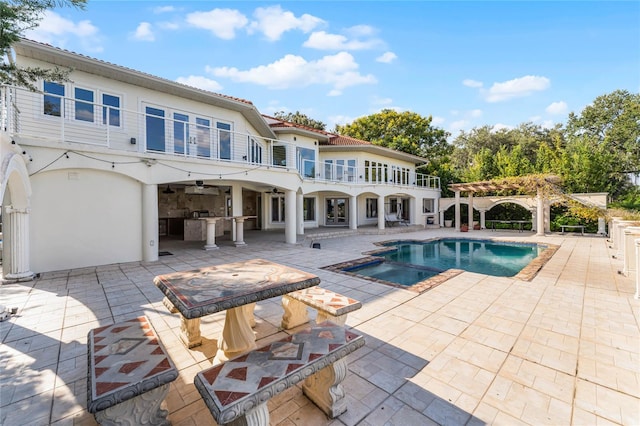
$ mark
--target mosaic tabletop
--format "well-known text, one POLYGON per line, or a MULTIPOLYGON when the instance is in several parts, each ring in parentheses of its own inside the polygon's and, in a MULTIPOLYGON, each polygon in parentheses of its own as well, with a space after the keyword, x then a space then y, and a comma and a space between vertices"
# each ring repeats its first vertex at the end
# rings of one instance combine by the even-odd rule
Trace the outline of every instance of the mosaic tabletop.
POLYGON ((266 299, 320 284, 320 279, 315 275, 293 268, 261 259, 253 259, 245 261, 213 266, 199 269, 156 276, 153 280, 155 284, 175 306, 185 318, 192 319, 266 299))
POLYGON ((219 422, 226 423, 241 415, 241 407, 257 405, 265 400, 265 395, 270 398, 357 349, 365 344, 363 337, 335 324, 327 321, 265 346, 198 373, 194 382, 208 407, 219 422))
POLYGON ((94 329, 88 333, 89 359, 88 377, 89 381, 88 396, 88 411, 93 413, 100 411, 177 379, 178 373, 159 341, 147 317, 142 316, 131 320, 94 329))

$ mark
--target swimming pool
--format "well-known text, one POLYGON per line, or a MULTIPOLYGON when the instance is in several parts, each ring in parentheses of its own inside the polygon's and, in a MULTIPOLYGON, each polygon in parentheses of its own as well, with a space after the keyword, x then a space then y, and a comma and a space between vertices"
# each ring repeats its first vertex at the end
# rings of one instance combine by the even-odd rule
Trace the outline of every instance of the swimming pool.
MULTIPOLYGON (((447 271, 456 270, 466 271, 501 277, 512 277, 520 274, 522 270, 533 265, 536 273, 542 263, 533 261, 541 258, 541 254, 550 247, 534 243, 508 242, 488 240, 445 238, 426 241, 399 241, 387 242, 381 245, 389 248, 378 251, 365 261, 354 262, 341 268, 343 272, 403 286, 410 286, 427 281, 447 271)), ((551 257, 548 252, 545 258, 551 257)))

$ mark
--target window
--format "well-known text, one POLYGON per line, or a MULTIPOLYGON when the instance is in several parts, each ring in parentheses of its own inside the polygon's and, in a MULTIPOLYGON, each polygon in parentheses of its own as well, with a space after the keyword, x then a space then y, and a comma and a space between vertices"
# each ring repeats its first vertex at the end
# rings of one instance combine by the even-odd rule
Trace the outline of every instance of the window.
POLYGON ((107 94, 102 94, 103 114, 103 124, 118 127, 120 127, 120 97, 118 96, 107 94))
POLYGON ((424 200, 423 198, 423 213, 433 213, 435 204, 434 203, 435 200, 433 199, 429 199, 425 198, 424 200))
POLYGON ((219 158, 222 159, 230 160, 232 155, 231 150, 231 135, 230 131, 231 129, 231 125, 227 123, 217 122, 216 126, 218 130, 219 150, 219 158))
POLYGON ((315 198, 308 197, 304 197, 303 200, 303 220, 306 221, 315 221, 315 198))
POLYGON ((262 155, 263 149, 261 145, 252 137, 248 135, 248 145, 247 150, 248 154, 247 161, 251 163, 258 163, 258 164, 262 163, 262 155))
POLYGON ((307 148, 299 147, 297 148, 298 162, 298 169, 301 174, 306 178, 315 178, 315 150, 307 148))
POLYGON ((271 210, 272 208, 271 221, 274 223, 281 223, 285 221, 285 201, 284 196, 273 196, 271 200, 271 210))
POLYGON ((165 150, 165 112, 164 110, 147 106, 145 111, 146 113, 146 140, 147 150, 159 151, 164 152, 165 150))
MULTIPOLYGON (((209 119, 205 118, 196 117, 196 129, 197 155, 203 157, 207 157, 207 158, 211 156, 211 142, 210 138, 211 132, 210 128, 211 126, 211 122, 209 119)), ((229 144, 230 142, 230 134, 229 136, 229 144)))
POLYGON ((377 218, 378 216, 377 212, 378 210, 377 206, 378 202, 379 201, 375 198, 367 198, 366 201, 366 218, 377 218))
POLYGON ((272 149, 273 151, 273 165, 278 166, 286 166, 286 147, 283 145, 274 145, 272 149))
POLYGON ((186 145, 189 141, 189 128, 188 124, 189 120, 189 116, 185 114, 174 112, 174 120, 173 124, 174 128, 174 153, 184 154, 186 145))
POLYGON ((43 89, 45 94, 44 97, 44 102, 43 113, 46 115, 61 117, 62 115, 62 99, 65 95, 65 89, 64 85, 58 83, 45 81, 43 89))
POLYGON ((93 91, 77 87, 74 89, 75 105, 75 119, 79 121, 94 122, 94 93, 93 91))

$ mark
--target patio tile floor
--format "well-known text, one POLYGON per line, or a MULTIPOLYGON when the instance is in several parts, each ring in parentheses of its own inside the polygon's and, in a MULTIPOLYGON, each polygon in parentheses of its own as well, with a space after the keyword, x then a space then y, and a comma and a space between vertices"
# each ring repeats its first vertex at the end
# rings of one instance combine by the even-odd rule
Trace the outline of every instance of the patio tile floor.
MULTIPOLYGON (((329 419, 303 395, 298 385, 268 402, 272 425, 479 425, 483 424, 532 425, 640 425, 640 301, 633 298, 635 281, 617 272, 623 267, 604 237, 549 234, 543 237, 506 231, 476 231, 463 236, 558 244, 560 248, 531 282, 465 272, 422 294, 324 270, 325 266, 363 257, 361 253, 376 249, 375 242, 397 239, 425 239, 440 236, 462 236, 447 229, 389 231, 387 235, 364 234, 320 239, 321 250, 310 248, 308 243, 287 246, 281 233, 248 231, 245 235, 246 247, 238 248, 222 240, 218 251, 202 251, 202 243, 161 242, 162 250, 172 252, 155 262, 135 262, 44 273, 32 282, 0 285, 0 304, 18 308, 18 313, 0 325, 0 425, 96 425, 94 418, 86 410, 86 338, 90 329, 147 314, 179 372, 164 403, 173 426, 216 424, 192 383, 196 373, 212 365, 224 312, 202 318, 203 345, 188 351, 179 340, 179 317, 166 311, 161 294, 152 281, 155 275, 254 258, 264 258, 319 275, 322 286, 361 301, 364 308, 349 314, 347 325, 365 336, 367 345, 349 356, 349 373, 344 383, 349 411, 335 419, 329 419)), ((270 342, 286 335, 279 327, 283 310, 278 297, 257 303, 256 311, 258 344, 270 342)))

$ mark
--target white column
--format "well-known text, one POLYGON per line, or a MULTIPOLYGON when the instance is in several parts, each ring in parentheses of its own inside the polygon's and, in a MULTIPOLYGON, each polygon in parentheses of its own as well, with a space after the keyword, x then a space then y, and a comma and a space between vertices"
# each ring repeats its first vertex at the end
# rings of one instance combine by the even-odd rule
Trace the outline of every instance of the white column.
POLYGON ((357 198, 356 196, 352 196, 350 197, 349 206, 349 228, 354 230, 357 229, 358 216, 357 207, 357 198))
POLYGON ((599 235, 606 236, 606 227, 605 220, 603 217, 599 217, 601 218, 598 218, 598 229, 597 234, 599 235))
POLYGON ((244 241, 244 225, 245 217, 243 216, 238 216, 233 219, 235 223, 236 231, 236 238, 234 242, 235 246, 243 246, 247 244, 244 241))
POLYGON ((296 225, 297 231, 296 231, 298 235, 304 235, 304 212, 303 193, 296 193, 296 219, 297 217, 296 225))
POLYGON ((18 209, 11 206, 5 207, 4 224, 7 228, 3 233, 4 242, 8 247, 4 247, 6 256, 3 260, 4 264, 4 274, 3 281, 10 282, 28 281, 33 279, 34 273, 30 271, 29 220, 30 209, 26 208, 18 209))
POLYGON ((440 211, 439 212, 439 223, 440 227, 444 227, 444 211, 442 210, 440 211))
POLYGON ((385 200, 384 196, 379 196, 378 199, 378 229, 385 229, 385 206, 384 202, 385 200))
POLYGON ((460 232, 460 222, 461 218, 460 209, 460 191, 455 191, 455 216, 454 218, 455 222, 455 226, 454 228, 456 232, 460 232))
POLYGON ((622 244, 623 250, 623 275, 635 278, 637 266, 635 252, 635 240, 640 238, 640 227, 629 226, 623 230, 623 240, 622 244))
MULTIPOLYGON (((402 218, 408 221, 408 224, 414 224, 418 223, 417 218, 420 217, 416 208, 416 199, 414 198, 410 198, 409 201, 409 215, 402 218)), ((421 214, 421 209, 419 213, 421 214)))
POLYGON ((294 244, 297 242, 296 229, 296 191, 290 190, 286 190, 285 195, 285 239, 286 243, 290 244, 294 244))
POLYGON ((216 222, 219 220, 226 220, 221 217, 208 217, 206 218, 202 218, 200 219, 206 221, 206 243, 204 247, 205 250, 214 250, 220 248, 215 244, 216 230, 216 222))
POLYGON ((486 210, 482 209, 481 211, 480 209, 480 228, 482 229, 486 229, 485 222, 486 224, 486 210))
POLYGON ((532 214, 532 229, 531 227, 532 232, 536 232, 537 226, 537 209, 535 208, 530 208, 530 210, 532 214))
MULTIPOLYGON (((243 214, 242 185, 232 185, 231 194, 232 199, 231 202, 231 216, 242 216, 243 214)), ((236 228, 232 223, 231 230, 232 236, 232 241, 237 241, 236 228)))
POLYGON ((537 236, 545 236, 545 205, 544 200, 541 189, 538 189, 537 198, 537 206, 536 221, 537 219, 536 228, 537 232, 536 233, 537 236))
POLYGON ((473 202, 473 192, 470 191, 468 195, 468 228, 469 232, 473 231, 473 202))
POLYGON ((142 184, 142 260, 146 262, 158 261, 158 188, 157 184, 142 184))

